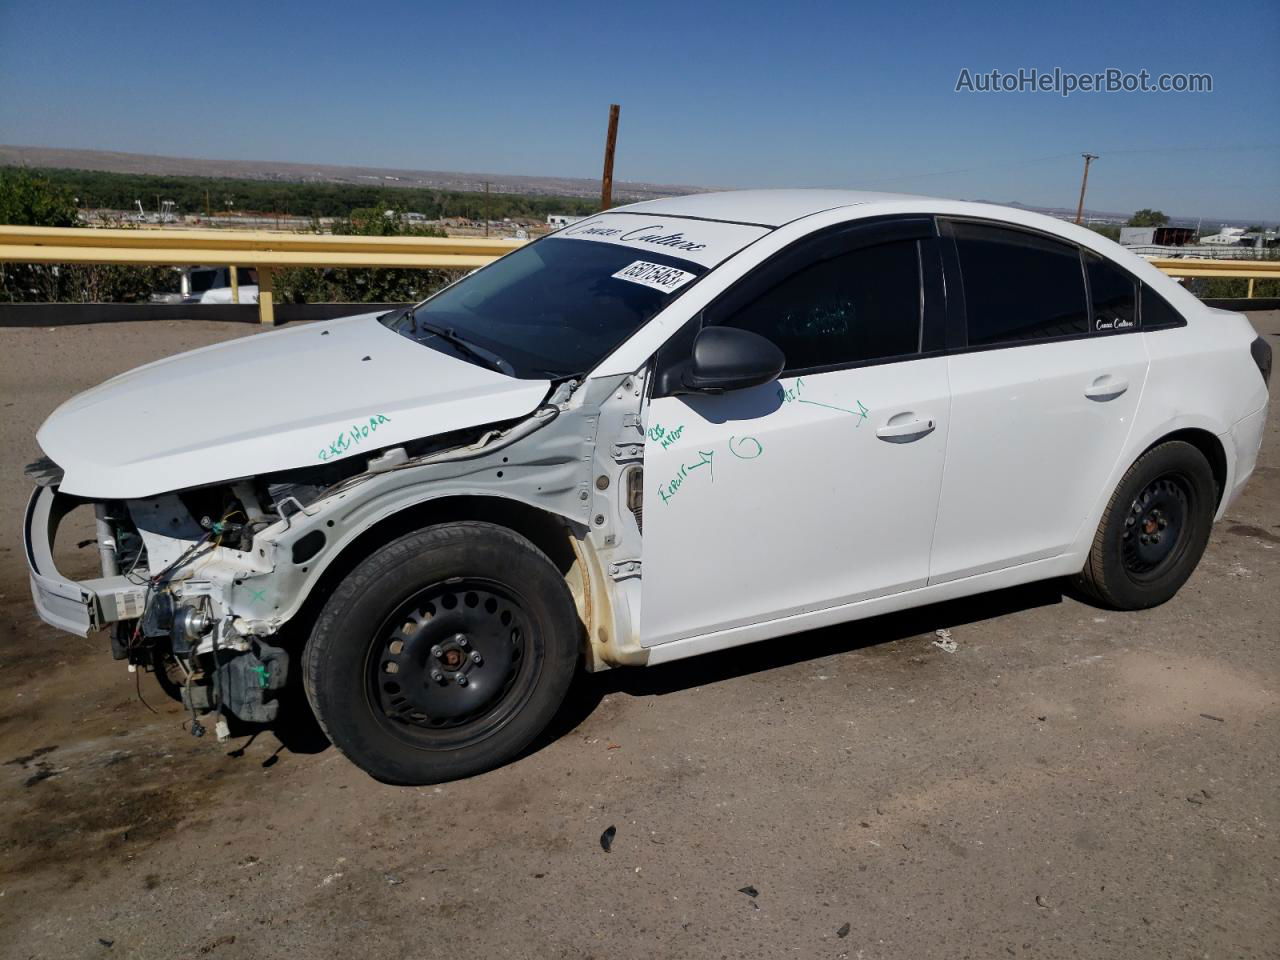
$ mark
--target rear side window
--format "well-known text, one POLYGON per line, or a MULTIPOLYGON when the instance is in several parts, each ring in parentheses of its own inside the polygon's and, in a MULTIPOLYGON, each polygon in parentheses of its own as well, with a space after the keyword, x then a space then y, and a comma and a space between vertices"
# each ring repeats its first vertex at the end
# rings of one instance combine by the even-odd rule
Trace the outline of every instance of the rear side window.
POLYGON ((980 224, 958 222, 950 225, 960 263, 970 346, 997 345, 1088 334, 1089 322, 1083 270, 1077 248, 1033 234, 980 224))
POLYGON ((899 240, 861 248, 817 261, 797 271, 743 307, 725 318, 709 317, 710 322, 750 330, 774 342, 785 354, 787 371, 827 367, 913 355, 920 351, 922 315, 922 291, 919 253, 916 240, 899 240))
POLYGON ((1141 322, 1143 330, 1160 329, 1185 326, 1186 322, 1180 313, 1170 305, 1159 295, 1143 283, 1141 291, 1141 322))
POLYGON ((1114 331, 1134 328, 1137 323, 1137 284, 1133 277, 1121 268, 1105 258, 1086 252, 1084 257, 1093 313, 1093 326, 1096 331, 1114 331))

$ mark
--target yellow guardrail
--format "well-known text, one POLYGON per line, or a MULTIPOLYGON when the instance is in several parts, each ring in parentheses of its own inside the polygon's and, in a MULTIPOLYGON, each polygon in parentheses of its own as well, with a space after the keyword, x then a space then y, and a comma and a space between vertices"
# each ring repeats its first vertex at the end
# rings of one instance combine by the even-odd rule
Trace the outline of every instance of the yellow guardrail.
MULTIPOLYGON (((266 325, 274 324, 272 269, 284 267, 376 267, 474 269, 518 248, 526 241, 484 238, 378 237, 292 234, 264 231, 234 231, 0 226, 0 262, 49 263, 96 263, 138 265, 207 265, 256 268, 259 280, 259 320, 266 325)), ((232 286, 238 286, 233 270, 232 286)))
POLYGON ((1251 299, 1254 295, 1255 279, 1280 279, 1280 260, 1227 260, 1184 258, 1155 258, 1148 261, 1154 266, 1172 277, 1208 277, 1239 278, 1248 280, 1247 297, 1251 299))
MULTIPOLYGON (((224 265, 232 267, 232 284, 238 286, 234 269, 237 265, 257 268, 259 279, 259 314, 262 324, 274 324, 272 269, 284 267, 373 267, 474 269, 518 248, 526 241, 487 238, 379 237, 297 234, 266 231, 24 227, 0 225, 0 262, 89 263, 148 265, 224 265)), ((1159 269, 1173 277, 1224 277, 1249 279, 1248 296, 1252 298, 1255 278, 1280 278, 1280 260, 1247 261, 1168 258, 1149 261, 1159 269)))

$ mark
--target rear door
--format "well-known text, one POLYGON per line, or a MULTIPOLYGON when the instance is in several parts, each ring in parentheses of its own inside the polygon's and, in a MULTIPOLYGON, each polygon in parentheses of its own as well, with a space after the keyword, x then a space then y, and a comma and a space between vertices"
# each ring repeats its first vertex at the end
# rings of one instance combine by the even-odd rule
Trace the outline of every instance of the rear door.
POLYGON ((932 220, 924 218, 837 230, 793 247, 752 274, 706 310, 701 322, 743 327, 771 339, 789 358, 783 376, 775 383, 716 396, 671 394, 661 372, 687 356, 698 321, 664 347, 646 420, 641 635, 645 646, 768 621, 925 585, 947 433, 946 359, 941 353, 940 264, 932 220))
POLYGON ((951 425, 929 581, 942 582, 1058 555, 1072 545, 1125 445, 1146 378, 1148 359, 1143 338, 1138 335, 1134 278, 1109 261, 1046 235, 985 223, 942 223, 948 284, 951 408, 951 425))

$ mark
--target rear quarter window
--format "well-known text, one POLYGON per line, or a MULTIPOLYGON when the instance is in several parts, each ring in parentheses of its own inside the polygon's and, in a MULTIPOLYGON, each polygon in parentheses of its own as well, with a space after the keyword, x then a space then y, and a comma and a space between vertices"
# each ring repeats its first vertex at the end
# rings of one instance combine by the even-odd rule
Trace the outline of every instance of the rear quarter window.
POLYGON ((1137 282, 1126 270, 1106 259, 1089 252, 1083 254, 1089 286, 1093 315, 1093 326, 1096 331, 1108 332, 1132 329, 1137 325, 1138 311, 1137 282))
POLYGON ((1186 326, 1186 319, 1162 297, 1144 283, 1141 289, 1141 325, 1144 330, 1165 329, 1186 326))

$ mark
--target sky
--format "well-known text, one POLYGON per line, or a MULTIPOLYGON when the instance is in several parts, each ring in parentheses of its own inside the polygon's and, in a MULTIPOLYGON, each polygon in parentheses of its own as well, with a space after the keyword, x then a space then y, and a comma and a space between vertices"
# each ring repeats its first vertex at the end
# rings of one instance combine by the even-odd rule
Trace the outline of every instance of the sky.
POLYGON ((622 104, 615 176, 619 180, 729 187, 834 186, 1074 208, 1084 152, 1098 154, 1089 176, 1089 208, 1125 212, 1148 206, 1176 215, 1280 221, 1280 3, 1011 3, 812 3, 795 0, 621 4, 616 3, 390 0, 194 4, 87 0, 0 0, 0 143, 236 159, 348 164, 485 173, 599 177, 608 104, 622 104), (959 74, 1056 68, 1080 74, 1106 70, 1209 73, 1211 93, 956 93, 959 74))

